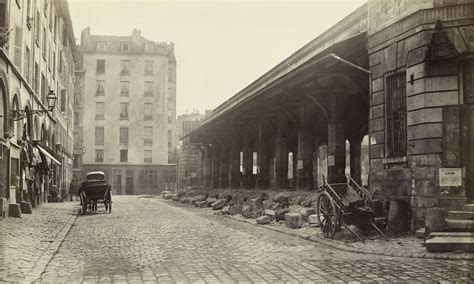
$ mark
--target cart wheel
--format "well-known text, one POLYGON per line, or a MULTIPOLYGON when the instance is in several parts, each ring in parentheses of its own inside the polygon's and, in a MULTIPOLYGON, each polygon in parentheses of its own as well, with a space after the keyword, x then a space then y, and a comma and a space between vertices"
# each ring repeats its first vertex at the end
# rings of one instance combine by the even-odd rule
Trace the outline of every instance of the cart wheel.
POLYGON ((85 215, 87 210, 87 201, 81 194, 82 204, 82 214, 85 215))
POLYGON ((339 220, 338 211, 332 198, 328 193, 324 191, 319 195, 317 203, 317 214, 321 229, 324 235, 328 238, 333 238, 337 229, 339 226, 339 220))

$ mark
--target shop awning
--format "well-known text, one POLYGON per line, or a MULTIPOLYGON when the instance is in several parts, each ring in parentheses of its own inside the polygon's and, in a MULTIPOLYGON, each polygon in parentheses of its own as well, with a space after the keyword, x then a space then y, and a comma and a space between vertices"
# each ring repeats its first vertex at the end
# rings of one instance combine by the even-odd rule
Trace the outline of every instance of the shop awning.
POLYGON ((49 158, 57 164, 59 165, 63 165, 55 158, 46 150, 40 146, 38 145, 35 146, 45 155, 45 156, 49 158))

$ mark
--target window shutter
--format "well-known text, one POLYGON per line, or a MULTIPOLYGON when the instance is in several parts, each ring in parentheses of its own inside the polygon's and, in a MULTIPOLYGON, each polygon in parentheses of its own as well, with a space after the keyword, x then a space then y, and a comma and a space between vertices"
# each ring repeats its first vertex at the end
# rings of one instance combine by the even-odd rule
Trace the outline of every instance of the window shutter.
POLYGON ((8 30, 7 19, 7 1, 5 0, 0 0, 0 32, 5 32, 8 30))
POLYGON ((20 70, 21 70, 22 54, 22 28, 17 26, 15 28, 15 48, 14 61, 14 65, 20 70))

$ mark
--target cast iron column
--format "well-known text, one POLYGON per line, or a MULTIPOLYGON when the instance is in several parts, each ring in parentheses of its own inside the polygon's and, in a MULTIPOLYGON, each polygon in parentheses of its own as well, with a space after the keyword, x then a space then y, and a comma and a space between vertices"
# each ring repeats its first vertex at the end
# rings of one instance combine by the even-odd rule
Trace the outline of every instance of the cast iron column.
POLYGON ((245 133, 244 137, 243 158, 243 188, 249 189, 254 187, 253 182, 253 150, 252 135, 248 129, 245 133))
POLYGON ((212 145, 211 151, 212 155, 211 160, 211 183, 210 187, 213 188, 218 188, 219 184, 220 165, 219 152, 219 145, 215 142, 213 142, 212 145))
POLYGON ((343 183, 347 182, 345 174, 345 146, 344 121, 344 115, 343 111, 344 107, 344 101, 343 97, 334 94, 329 97, 330 115, 331 120, 328 125, 328 155, 327 159, 328 169, 328 183, 343 183))
POLYGON ((288 120, 286 114, 281 114, 278 118, 278 122, 277 135, 275 147, 275 185, 277 189, 284 189, 288 187, 288 132, 288 120))

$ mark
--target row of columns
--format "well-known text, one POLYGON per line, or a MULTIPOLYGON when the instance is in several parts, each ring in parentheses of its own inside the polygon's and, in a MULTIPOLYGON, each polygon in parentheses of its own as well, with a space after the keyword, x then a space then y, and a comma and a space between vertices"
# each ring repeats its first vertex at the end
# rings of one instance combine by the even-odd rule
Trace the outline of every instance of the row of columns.
MULTIPOLYGON (((274 147, 269 147, 270 141, 265 140, 265 125, 263 121, 259 121, 256 132, 248 128, 244 133, 242 142, 235 140, 214 141, 210 146, 203 149, 203 179, 202 183, 203 187, 220 188, 267 188, 271 186, 280 189, 289 188, 288 171, 289 137, 290 131, 288 122, 289 116, 285 113, 278 116, 276 127, 273 131, 272 142, 274 141, 274 147), (272 153, 274 156, 274 184, 270 184, 270 163, 272 153), (254 142, 256 142, 257 162, 257 174, 253 175, 253 164, 254 142), (242 152, 242 174, 240 170, 240 152, 242 152), (269 149, 275 150, 273 154, 269 149)), ((327 128, 327 162, 328 174, 327 179, 329 183, 341 183, 346 182, 345 170, 346 164, 346 136, 342 110, 337 107, 341 104, 335 95, 329 102, 329 114, 327 128)), ((309 109, 306 105, 298 109, 298 116, 294 118, 297 126, 297 150, 294 168, 297 189, 314 188, 313 167, 314 152, 318 147, 312 123, 309 119, 309 109)), ((354 135, 349 138, 350 144, 350 166, 351 174, 356 181, 360 183, 361 165, 360 159, 362 135, 354 135)))

